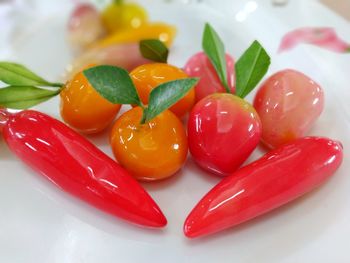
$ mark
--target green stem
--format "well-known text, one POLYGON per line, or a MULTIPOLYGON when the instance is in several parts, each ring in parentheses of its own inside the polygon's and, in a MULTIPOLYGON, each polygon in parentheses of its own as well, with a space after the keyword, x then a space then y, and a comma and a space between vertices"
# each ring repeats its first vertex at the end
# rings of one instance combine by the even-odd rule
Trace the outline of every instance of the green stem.
POLYGON ((142 119, 141 117, 140 123, 141 125, 145 124, 146 120, 146 117, 145 110, 143 110, 142 119))
POLYGON ((50 86, 53 87, 58 87, 62 89, 62 87, 65 85, 62 83, 50 83, 50 86))
POLYGON ((226 83, 222 83, 227 93, 231 94, 232 93, 228 85, 228 83, 224 82, 226 83))
POLYGON ((140 100, 140 104, 139 105, 142 109, 142 117, 140 121, 141 126, 143 124, 145 124, 147 115, 146 112, 147 112, 147 108, 140 100))
POLYGON ((58 89, 56 93, 55 92, 55 96, 60 94, 62 90, 63 89, 58 89))

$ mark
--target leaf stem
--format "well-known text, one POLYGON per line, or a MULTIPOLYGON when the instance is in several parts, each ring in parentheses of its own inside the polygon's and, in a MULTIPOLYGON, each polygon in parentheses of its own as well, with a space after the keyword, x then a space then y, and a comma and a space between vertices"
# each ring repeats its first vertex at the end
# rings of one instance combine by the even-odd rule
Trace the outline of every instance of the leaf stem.
POLYGON ((232 93, 229 87, 228 88, 228 84, 225 82, 222 83, 227 93, 231 94, 232 93))
POLYGON ((50 83, 50 86, 53 87, 59 87, 61 90, 64 85, 63 83, 62 83, 50 83))
POLYGON ((144 105, 140 99, 138 105, 138 106, 142 108, 144 110, 148 107, 144 105))
POLYGON ((147 113, 147 107, 142 107, 143 113, 142 112, 142 117, 140 121, 141 126, 142 125, 146 123, 147 113))

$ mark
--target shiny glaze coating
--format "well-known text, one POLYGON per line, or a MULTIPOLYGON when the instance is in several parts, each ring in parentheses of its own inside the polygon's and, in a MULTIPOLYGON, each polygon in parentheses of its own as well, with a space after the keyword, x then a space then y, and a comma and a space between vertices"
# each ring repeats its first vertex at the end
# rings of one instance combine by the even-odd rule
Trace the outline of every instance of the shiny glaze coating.
MULTIPOLYGON (((214 67, 204 52, 199 52, 191 57, 186 64, 184 68, 185 73, 191 77, 199 77, 200 79, 198 83, 195 88, 196 97, 196 101, 200 100, 207 96, 217 92, 226 92, 225 88, 223 87, 214 67)), ((236 92, 235 91, 235 78, 234 59, 228 54, 226 54, 226 60, 227 74, 228 84, 232 93, 236 92)))
POLYGON ((223 93, 216 93, 205 98, 198 102, 193 109, 190 114, 188 122, 188 130, 189 150, 196 163, 204 169, 219 175, 227 175, 235 171, 248 157, 255 148, 259 142, 261 134, 261 126, 259 117, 252 106, 244 100, 231 94, 223 93))
POLYGON ((106 212, 124 219, 136 224, 151 227, 163 227, 166 223, 166 219, 157 205, 142 187, 120 166, 95 146, 80 135, 59 121, 39 112, 29 110, 10 116, 3 129, 3 136, 10 149, 24 162, 63 190, 106 212))
POLYGON ((136 179, 146 181, 152 181, 166 178, 177 172, 183 165, 186 159, 188 151, 187 139, 184 127, 178 118, 171 111, 165 111, 153 119, 146 123, 141 125, 140 122, 142 115, 142 110, 139 106, 128 111, 118 118, 112 129, 110 139, 112 148, 115 156, 119 163, 131 173, 136 179))
POLYGON ((262 142, 270 148, 274 148, 298 138, 305 136, 321 113, 324 106, 324 95, 320 86, 304 74, 294 70, 284 70, 276 73, 265 81, 259 89, 255 97, 254 106, 260 117, 262 124, 262 142))
MULTIPOLYGON (((154 88, 162 83, 170 81, 179 79, 188 78, 187 74, 180 69, 174 66, 168 64, 162 63, 152 63, 143 65, 142 65, 134 69, 130 74, 134 84, 141 99, 144 104, 148 104, 149 95, 154 88)), ((181 117, 191 110, 195 102, 195 92, 192 88, 185 96, 169 109, 179 117, 181 117)))
POLYGON ((185 235, 191 238, 211 234, 239 224, 276 208, 308 192, 321 184, 332 175, 341 164, 343 155, 341 144, 326 138, 316 137, 306 137, 294 141, 268 153, 256 161, 242 168, 224 179, 205 195, 192 211, 186 220, 184 226, 185 235))
POLYGON ((113 33, 102 39, 93 45, 94 48, 101 48, 106 47, 112 45, 132 43, 138 42, 144 39, 158 39, 166 45, 170 47, 175 37, 176 33, 176 28, 168 24, 163 23, 159 22, 149 23, 140 26, 140 27, 133 29, 127 29, 119 30, 113 33))
POLYGON ((5 110, 1 108, 0 109, 0 131, 1 133, 4 126, 7 122, 9 117, 9 113, 5 110))
POLYGON ((73 128, 82 133, 89 134, 97 133, 105 129, 113 120, 122 106, 118 104, 113 104, 101 96, 91 85, 81 71, 79 72, 69 81, 67 83, 60 94, 61 101, 60 106, 60 110, 61 116, 66 123, 73 128))

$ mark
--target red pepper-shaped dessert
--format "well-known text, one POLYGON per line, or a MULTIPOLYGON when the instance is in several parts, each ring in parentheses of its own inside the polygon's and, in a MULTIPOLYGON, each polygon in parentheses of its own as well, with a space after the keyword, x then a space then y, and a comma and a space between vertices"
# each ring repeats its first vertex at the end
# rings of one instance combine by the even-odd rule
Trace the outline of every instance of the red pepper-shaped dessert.
POLYGON ((3 136, 9 147, 15 154, 27 164, 62 189, 67 192, 106 212, 139 225, 151 227, 162 227, 166 225, 166 219, 157 205, 148 194, 128 172, 86 139, 59 121, 40 112, 28 110, 11 115, 0 109, 2 118, 3 136), (8 118, 6 123, 3 119, 8 118))
POLYGON ((184 226, 184 232, 186 236, 191 238, 211 234, 223 230, 241 223, 265 213, 282 205, 308 192, 321 184, 333 175, 342 162, 343 154, 342 145, 338 142, 326 138, 316 137, 305 137, 284 145, 268 153, 256 161, 240 169, 224 179, 205 195, 192 211, 186 220, 184 226))

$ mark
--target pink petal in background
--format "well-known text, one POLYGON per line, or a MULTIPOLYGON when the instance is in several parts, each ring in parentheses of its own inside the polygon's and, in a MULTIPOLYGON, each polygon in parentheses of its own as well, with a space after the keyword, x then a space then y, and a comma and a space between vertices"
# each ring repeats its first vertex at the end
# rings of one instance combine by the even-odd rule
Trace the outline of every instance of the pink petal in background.
POLYGON ((334 29, 332 28, 316 28, 306 27, 304 28, 300 28, 289 32, 283 37, 279 48, 279 52, 281 52, 292 49, 299 44, 305 43, 310 44, 336 52, 344 53, 346 52, 350 52, 350 43, 347 43, 338 37, 334 29))

